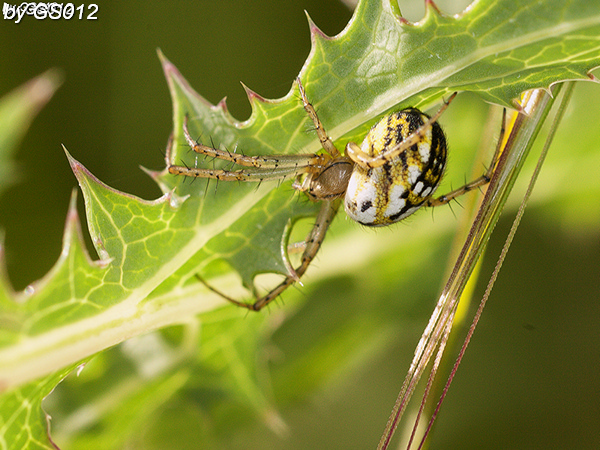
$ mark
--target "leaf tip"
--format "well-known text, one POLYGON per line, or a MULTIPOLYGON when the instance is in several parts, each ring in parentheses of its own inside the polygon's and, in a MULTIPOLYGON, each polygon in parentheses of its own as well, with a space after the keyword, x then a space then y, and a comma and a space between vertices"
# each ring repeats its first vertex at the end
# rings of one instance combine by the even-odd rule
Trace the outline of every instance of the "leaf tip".
POLYGON ((61 144, 66 155, 69 163, 74 174, 79 184, 83 188, 86 181, 98 184, 108 189, 115 190, 110 188, 101 181, 93 174, 82 164, 74 158, 72 156, 67 150, 65 146, 61 144))
POLYGON ((168 74, 174 72, 174 71, 178 73, 177 69, 175 67, 165 55, 160 48, 157 48, 157 55, 160 61, 163 68, 163 70, 168 80, 168 74))
POLYGON ((180 208, 181 206, 190 196, 189 194, 182 196, 177 195, 174 191, 173 189, 172 191, 165 193, 164 196, 158 201, 162 200, 167 201, 171 207, 171 208, 176 209, 180 208))
POLYGON ((178 96, 177 91, 178 87, 185 92, 192 96, 196 97, 209 106, 211 104, 196 93, 174 64, 170 62, 162 52, 158 49, 158 55, 162 65, 163 71, 175 106, 176 105, 178 96))
MULTIPOLYGON (((229 113, 227 103, 227 97, 223 97, 216 106, 216 107, 220 109, 223 114, 229 116, 229 113)), ((243 82, 242 85, 243 87, 243 82)))
POLYGON ((165 173, 165 170, 160 170, 160 171, 147 168, 141 165, 138 167, 145 173, 149 176, 155 181, 157 181, 160 176, 165 173))
MULTIPOLYGON (((252 106, 253 106, 255 102, 257 102, 266 103, 266 99, 262 96, 251 89, 246 85, 243 83, 241 83, 245 91, 249 101, 252 106)), ((225 100, 224 98, 220 103, 219 101, 219 107, 225 100)))
POLYGON ((27 95, 29 96, 31 103, 39 109, 48 102, 58 88, 62 84, 64 76, 59 69, 52 68, 33 79, 27 83, 27 95))
POLYGON ((450 17, 443 13, 437 5, 434 0, 425 0, 425 14, 423 19, 418 23, 425 22, 432 20, 437 20, 444 19, 448 20, 450 17))
POLYGON ((439 9, 435 3, 434 0, 424 0, 426 11, 429 10, 438 14, 442 14, 441 13, 439 9))
POLYGON ((70 166, 72 171, 80 184, 82 182, 84 175, 93 176, 84 166, 71 155, 63 144, 61 144, 62 148, 66 155, 70 166))
POLYGON ((160 48, 161 47, 157 47, 156 52, 157 50, 157 55, 162 64, 163 63, 168 60, 167 59, 164 54, 160 48))
POLYGON ((324 33, 315 23, 312 19, 307 11, 305 9, 305 14, 307 18, 308 23, 311 37, 311 42, 314 42, 313 43, 318 40, 327 40, 332 39, 324 33))
POLYGON ((64 144, 61 144, 62 147, 68 160, 70 166, 73 172, 75 173, 83 168, 83 166, 74 158, 73 157, 67 149, 64 144))
POLYGON ((288 437, 290 432, 288 424, 285 421, 281 416, 277 410, 271 408, 267 408, 267 409, 263 414, 263 419, 265 423, 272 431, 278 435, 283 438, 288 437))

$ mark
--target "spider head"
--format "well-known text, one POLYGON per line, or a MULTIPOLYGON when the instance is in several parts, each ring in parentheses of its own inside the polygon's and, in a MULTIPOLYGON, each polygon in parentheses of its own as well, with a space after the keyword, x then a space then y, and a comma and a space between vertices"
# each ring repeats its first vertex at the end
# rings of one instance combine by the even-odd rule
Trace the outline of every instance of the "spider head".
POLYGON ((345 194, 353 169, 354 164, 349 158, 343 157, 339 157, 330 160, 328 164, 318 173, 311 175, 310 183, 306 192, 313 200, 327 200, 341 197, 345 194))

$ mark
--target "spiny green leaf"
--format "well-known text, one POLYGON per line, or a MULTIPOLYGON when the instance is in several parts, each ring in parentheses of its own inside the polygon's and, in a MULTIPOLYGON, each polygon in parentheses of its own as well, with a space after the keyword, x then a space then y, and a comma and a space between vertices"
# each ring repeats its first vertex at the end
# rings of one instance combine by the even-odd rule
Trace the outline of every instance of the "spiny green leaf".
MULTIPOLYGON (((71 157, 69 159, 83 192, 90 231, 101 262, 91 264, 78 235, 75 208, 70 209, 61 257, 49 275, 28 289, 27 294, 15 295, 1 276, 0 385, 6 390, 0 412, 3 425, 24 405, 38 405, 43 395, 26 390, 29 383, 57 382, 77 362, 130 337, 168 325, 188 322, 194 315, 214 309, 225 303, 194 279, 199 270, 213 278, 217 272, 210 263, 223 258, 237 269, 247 287, 255 274, 265 271, 285 272, 286 266, 282 251, 289 228, 296 219, 314 213, 315 206, 292 195, 291 182, 254 184, 192 182, 163 173, 150 172, 166 194, 156 201, 146 201, 108 188, 71 157), (256 258, 248 265, 248 254, 256 258)), ((592 2, 577 0, 567 3, 556 0, 507 2, 480 0, 458 17, 443 16, 429 1, 424 19, 412 25, 395 16, 399 6, 386 0, 366 0, 360 3, 350 24, 340 35, 328 39, 311 21, 312 53, 299 75, 326 128, 340 149, 350 140, 360 141, 368 128, 384 113, 410 105, 425 109, 452 91, 471 91, 492 102, 509 105, 524 89, 545 88, 565 79, 586 79, 590 70, 600 65, 600 8, 592 2)), ((239 124, 228 114, 224 101, 213 107, 196 94, 170 62, 161 57, 174 104, 172 160, 191 166, 209 164, 192 155, 182 136, 183 118, 189 116, 191 133, 205 143, 251 154, 306 153, 320 150, 294 86, 283 99, 267 100, 248 90, 253 116, 239 124)), ((237 319, 210 335, 212 339, 202 343, 203 367, 218 367, 227 391, 266 416, 272 408, 252 362, 270 317, 257 314, 243 333, 255 333, 252 339, 244 340, 237 319)), ((35 417, 36 432, 31 435, 42 442, 43 421, 35 417)), ((231 270, 219 274, 224 285, 232 284, 231 270)), ((319 377, 325 377, 334 370, 331 366, 319 377)))
MULTIPOLYGON (((521 92, 535 88, 549 88, 552 84, 565 79, 589 79, 588 72, 600 64, 600 44, 593 37, 600 29, 600 11, 583 0, 568 5, 527 2, 476 2, 457 17, 444 16, 428 1, 425 17, 415 25, 393 15, 397 5, 384 0, 367 0, 359 3, 353 19, 345 30, 334 38, 327 37, 310 21, 313 49, 300 74, 308 94, 328 132, 342 149, 350 139, 359 142, 376 118, 386 112, 410 105, 422 107, 454 91, 471 91, 492 102, 511 106, 521 92)), ((182 133, 183 117, 190 116, 192 135, 205 142, 253 155, 285 153, 308 153, 318 150, 318 141, 310 130, 310 124, 294 87, 284 98, 269 101, 247 89, 252 111, 250 119, 243 123, 237 122, 228 114, 224 100, 217 106, 211 106, 193 91, 172 65, 162 57, 174 102, 174 133, 173 162, 202 167, 203 162, 191 155, 182 133)), ((258 241, 272 243, 268 251, 272 258, 257 261, 249 268, 246 259, 228 259, 240 273, 246 286, 250 286, 253 275, 275 268, 284 274, 280 241, 269 236, 258 241)), ((231 183, 219 183, 219 210, 228 210, 229 201, 259 202, 262 194, 256 194, 250 199, 243 195, 254 187, 231 183)), ((180 179, 179 193, 190 195, 199 210, 206 206, 207 181, 190 183, 180 179)), ((282 229, 296 214, 290 210, 288 218, 281 216, 277 228, 282 229)), ((174 182, 168 175, 163 184, 172 187, 174 182)), ((280 195, 289 195, 288 184, 280 195)), ((246 223, 255 222, 248 217, 246 223)))

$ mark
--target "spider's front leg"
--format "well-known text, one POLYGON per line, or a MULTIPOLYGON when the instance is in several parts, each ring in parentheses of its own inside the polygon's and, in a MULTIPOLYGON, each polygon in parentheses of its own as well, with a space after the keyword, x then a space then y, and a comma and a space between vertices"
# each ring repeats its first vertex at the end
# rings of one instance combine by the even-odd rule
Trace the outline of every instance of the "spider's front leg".
POLYGON ((329 137, 324 127, 321 122, 315 109, 308 99, 300 78, 296 78, 304 109, 313 123, 322 148, 333 158, 339 157, 340 153, 333 143, 333 142, 329 137))
POLYGON ((195 153, 215 160, 228 161, 242 168, 236 170, 216 169, 196 167, 190 167, 186 165, 175 165, 172 160, 173 137, 170 138, 167 150, 167 166, 168 172, 174 175, 181 175, 189 177, 215 179, 223 181, 259 182, 273 180, 281 180, 307 173, 314 172, 315 168, 323 167, 331 157, 327 155, 307 154, 259 155, 246 155, 206 146, 193 139, 188 128, 188 119, 187 114, 184 119, 183 132, 186 142, 195 153))

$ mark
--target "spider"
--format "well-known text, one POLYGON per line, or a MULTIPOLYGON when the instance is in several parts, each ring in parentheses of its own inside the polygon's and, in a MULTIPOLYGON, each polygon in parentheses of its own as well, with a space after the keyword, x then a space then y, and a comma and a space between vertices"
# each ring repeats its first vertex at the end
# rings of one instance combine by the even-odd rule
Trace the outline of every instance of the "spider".
POLYGON ((335 147, 308 98, 301 82, 297 77, 297 85, 304 109, 313 123, 323 152, 313 154, 248 156, 206 146, 193 139, 189 133, 186 116, 183 126, 184 138, 194 152, 233 163, 244 168, 237 170, 210 169, 172 165, 167 167, 170 174, 230 181, 259 182, 269 180, 280 180, 294 175, 293 188, 306 194, 311 200, 322 202, 314 226, 307 236, 299 265, 288 274, 282 282, 265 295, 252 302, 239 301, 225 295, 199 278, 207 287, 232 303, 250 310, 259 311, 302 277, 319 250, 328 229, 342 202, 349 217, 363 225, 373 227, 385 226, 400 221, 424 206, 432 207, 446 204, 453 199, 489 182, 494 164, 483 175, 459 188, 437 198, 432 197, 441 180, 446 165, 447 149, 445 134, 437 121, 456 95, 455 91, 432 117, 414 108, 408 108, 384 117, 370 129, 360 146, 353 142, 347 143, 344 155, 335 147))

